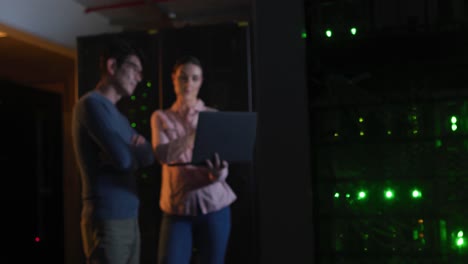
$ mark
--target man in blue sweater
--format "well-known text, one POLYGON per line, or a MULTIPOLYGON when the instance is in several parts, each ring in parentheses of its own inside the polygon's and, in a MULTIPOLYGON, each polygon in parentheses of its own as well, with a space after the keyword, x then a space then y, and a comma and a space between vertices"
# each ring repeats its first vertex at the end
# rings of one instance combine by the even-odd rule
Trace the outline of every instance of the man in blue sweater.
POLYGON ((138 51, 122 40, 112 40, 101 55, 101 79, 93 90, 83 95, 76 104, 73 113, 72 129, 75 153, 80 170, 82 187, 82 200, 81 229, 84 252, 88 264, 115 264, 119 263, 132 264, 139 264, 140 258, 140 234, 138 222, 139 206, 139 198, 137 192, 137 181, 135 173, 139 168, 150 166, 155 160, 151 145, 145 138, 132 128, 127 118, 117 110, 116 104, 122 97, 132 95, 137 85, 142 79, 142 65, 138 51))

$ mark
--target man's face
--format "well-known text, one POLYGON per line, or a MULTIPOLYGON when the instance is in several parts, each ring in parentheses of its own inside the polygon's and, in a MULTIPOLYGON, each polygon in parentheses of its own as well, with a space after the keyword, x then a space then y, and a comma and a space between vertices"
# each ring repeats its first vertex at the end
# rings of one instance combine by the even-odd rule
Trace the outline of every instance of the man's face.
POLYGON ((142 79, 142 66, 140 61, 138 57, 134 55, 129 55, 123 62, 120 67, 116 70, 115 75, 115 83, 118 91, 121 96, 128 96, 132 95, 138 84, 142 79))

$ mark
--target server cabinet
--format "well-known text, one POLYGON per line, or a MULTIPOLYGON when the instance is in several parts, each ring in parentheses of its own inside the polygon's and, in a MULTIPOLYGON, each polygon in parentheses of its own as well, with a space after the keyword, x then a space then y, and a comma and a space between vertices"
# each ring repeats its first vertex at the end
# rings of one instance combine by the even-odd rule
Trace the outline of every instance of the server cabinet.
POLYGON ((317 193, 317 213, 318 219, 317 236, 320 255, 317 263, 463 263, 467 262, 466 229, 467 215, 464 209, 468 197, 463 187, 468 179, 466 175, 468 98, 465 86, 467 74, 463 74, 466 57, 466 37, 464 33, 452 33, 395 35, 323 42, 320 46, 321 69, 324 74, 320 94, 317 90, 311 102, 311 116, 314 127, 312 138, 314 157, 312 163, 315 169, 313 176, 317 193))

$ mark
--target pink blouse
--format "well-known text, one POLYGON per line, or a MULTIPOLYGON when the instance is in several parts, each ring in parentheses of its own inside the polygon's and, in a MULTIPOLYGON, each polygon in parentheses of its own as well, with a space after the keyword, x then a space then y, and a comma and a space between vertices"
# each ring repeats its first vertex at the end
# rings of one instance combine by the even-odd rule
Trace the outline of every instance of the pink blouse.
POLYGON ((201 111, 217 111, 216 109, 205 106, 204 102, 199 99, 194 107, 189 109, 184 109, 175 102, 169 109, 161 110, 156 110, 151 117, 152 141, 153 148, 156 156, 162 165, 162 177, 160 199, 160 206, 161 210, 169 214, 182 215, 196 215, 198 208, 204 214, 222 209, 235 201, 237 197, 226 181, 228 173, 228 168, 224 168, 219 178, 213 181, 209 177, 209 170, 205 167, 188 165, 182 166, 170 166, 167 164, 191 161, 193 146, 193 137, 198 120, 198 113, 201 111))

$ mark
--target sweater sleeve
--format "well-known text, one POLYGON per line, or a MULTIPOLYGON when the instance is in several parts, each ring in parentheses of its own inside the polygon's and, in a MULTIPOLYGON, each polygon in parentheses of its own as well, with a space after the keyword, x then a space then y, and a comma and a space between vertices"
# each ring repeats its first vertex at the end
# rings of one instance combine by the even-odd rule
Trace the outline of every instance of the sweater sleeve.
POLYGON ((134 158, 133 151, 128 143, 114 130, 112 123, 115 119, 103 103, 94 98, 87 98, 89 99, 84 101, 79 113, 80 118, 90 135, 97 144, 105 156, 110 165, 119 171, 128 172, 136 170, 138 167, 137 159, 134 158))
MULTIPOLYGON (((145 138, 145 144, 134 146, 132 146, 133 152, 135 156, 139 168, 144 167, 150 166, 151 165, 155 162, 155 158, 151 143, 147 140, 145 138)), ((138 133, 138 132, 134 130, 135 135, 139 134, 138 133)))

